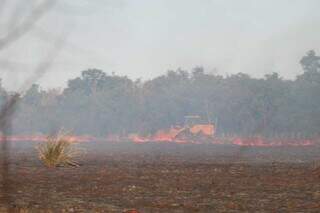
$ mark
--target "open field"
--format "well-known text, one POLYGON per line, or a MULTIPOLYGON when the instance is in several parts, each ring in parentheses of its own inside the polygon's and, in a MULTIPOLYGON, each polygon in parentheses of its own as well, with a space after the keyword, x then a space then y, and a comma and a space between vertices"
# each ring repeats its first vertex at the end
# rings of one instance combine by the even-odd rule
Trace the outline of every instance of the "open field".
POLYGON ((32 212, 50 211, 57 212, 121 212, 134 208, 140 212, 319 212, 320 206, 320 173, 314 172, 314 162, 320 162, 320 147, 248 147, 213 145, 144 144, 120 144, 84 143, 79 145, 87 151, 79 160, 81 167, 47 169, 38 160, 34 148, 35 144, 30 142, 16 142, 11 144, 9 184, 10 182, 9 206, 16 211, 23 209, 32 212))

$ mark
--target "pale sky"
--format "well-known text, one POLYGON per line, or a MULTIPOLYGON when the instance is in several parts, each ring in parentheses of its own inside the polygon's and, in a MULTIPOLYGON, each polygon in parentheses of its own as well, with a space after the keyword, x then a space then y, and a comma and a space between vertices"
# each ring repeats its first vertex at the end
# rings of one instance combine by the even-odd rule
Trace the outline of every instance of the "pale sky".
MULTIPOLYGON (((53 65, 38 82, 43 88, 64 87, 68 79, 79 76, 82 70, 93 68, 101 69, 108 73, 114 72, 120 75, 126 75, 133 79, 140 78, 146 80, 165 73, 167 70, 180 68, 189 70, 196 66, 202 66, 208 71, 217 70, 221 75, 243 72, 258 77, 274 71, 287 78, 291 78, 302 72, 298 60, 310 49, 314 49, 320 53, 320 0, 314 0, 93 0, 60 0, 57 6, 39 21, 34 29, 9 48, 0 52, 0 75, 6 87, 12 89, 19 87, 26 78, 31 75, 37 64, 43 60, 52 48, 51 42, 61 35, 67 35, 64 47, 54 59, 53 65)), ((1 37, 5 34, 6 30, 12 28, 8 21, 15 10, 14 2, 18 2, 21 11, 28 11, 30 1, 20 0, 11 0, 0 17, 1 37)))

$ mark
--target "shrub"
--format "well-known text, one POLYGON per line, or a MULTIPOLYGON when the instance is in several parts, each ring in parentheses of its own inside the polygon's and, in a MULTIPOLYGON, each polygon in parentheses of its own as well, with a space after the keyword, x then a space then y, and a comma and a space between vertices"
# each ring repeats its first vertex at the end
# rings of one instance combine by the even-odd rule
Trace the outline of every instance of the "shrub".
POLYGON ((42 143, 38 145, 37 149, 39 158, 45 166, 51 168, 59 166, 79 166, 79 164, 73 159, 76 157, 81 153, 73 147, 73 143, 69 136, 60 132, 56 135, 49 136, 47 137, 47 141, 42 143))

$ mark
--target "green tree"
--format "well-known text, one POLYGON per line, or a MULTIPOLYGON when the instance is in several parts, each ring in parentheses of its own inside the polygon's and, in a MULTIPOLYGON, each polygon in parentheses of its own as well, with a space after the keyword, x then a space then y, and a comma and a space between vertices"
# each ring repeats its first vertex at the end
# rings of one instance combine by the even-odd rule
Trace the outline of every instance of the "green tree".
POLYGON ((320 66, 320 57, 315 54, 317 53, 313 50, 309 50, 306 55, 302 57, 301 61, 300 59, 300 64, 301 64, 305 72, 313 72, 311 73, 319 72, 320 66))

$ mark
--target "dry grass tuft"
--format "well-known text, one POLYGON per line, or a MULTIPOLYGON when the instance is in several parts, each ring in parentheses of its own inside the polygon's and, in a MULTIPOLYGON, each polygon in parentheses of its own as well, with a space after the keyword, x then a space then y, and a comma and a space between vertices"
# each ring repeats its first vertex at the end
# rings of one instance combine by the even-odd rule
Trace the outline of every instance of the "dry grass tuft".
POLYGON ((64 134, 60 132, 58 134, 50 136, 48 136, 47 141, 40 144, 39 144, 37 148, 38 152, 38 156, 44 165, 50 168, 61 166, 79 166, 79 164, 73 159, 78 156, 81 152, 73 147, 73 142, 67 134, 64 134))

